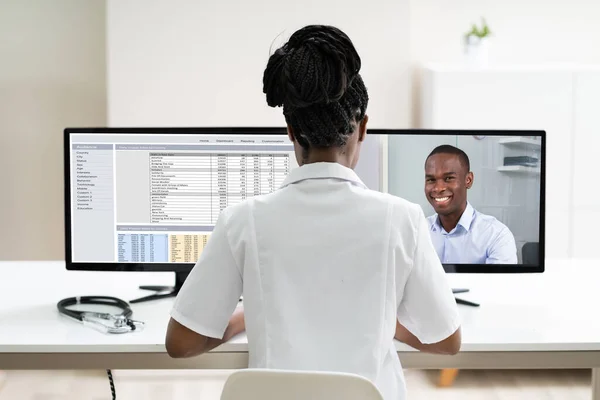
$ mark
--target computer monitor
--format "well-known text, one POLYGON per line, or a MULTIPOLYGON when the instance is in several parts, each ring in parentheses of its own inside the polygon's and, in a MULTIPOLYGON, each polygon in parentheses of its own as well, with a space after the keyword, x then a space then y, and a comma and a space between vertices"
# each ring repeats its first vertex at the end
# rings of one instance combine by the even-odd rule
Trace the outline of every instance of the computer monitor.
MULTIPOLYGON (((71 270, 140 271, 173 271, 177 275, 173 288, 146 286, 141 288, 161 292, 131 302, 147 300, 175 295, 202 252, 221 210, 247 198, 277 190, 291 169, 297 165, 285 128, 71 128, 65 129, 65 228, 66 268, 71 270)), ((356 171, 368 188, 399 196, 420 205, 429 219, 432 237, 446 272, 542 272, 544 268, 544 215, 545 133, 538 131, 466 131, 369 129, 356 171), (506 263, 476 253, 486 252, 481 240, 469 251, 471 258, 461 260, 446 258, 444 240, 456 241, 478 230, 466 230, 466 218, 446 235, 432 230, 439 226, 431 201, 445 200, 441 212, 460 198, 459 189, 452 189, 452 178, 426 177, 425 162, 432 150, 442 144, 464 151, 469 158, 472 175, 467 197, 470 212, 479 216, 468 221, 496 221, 495 230, 508 231, 514 239, 516 260, 506 263), (437 200, 432 199, 431 190, 436 192, 437 200)))

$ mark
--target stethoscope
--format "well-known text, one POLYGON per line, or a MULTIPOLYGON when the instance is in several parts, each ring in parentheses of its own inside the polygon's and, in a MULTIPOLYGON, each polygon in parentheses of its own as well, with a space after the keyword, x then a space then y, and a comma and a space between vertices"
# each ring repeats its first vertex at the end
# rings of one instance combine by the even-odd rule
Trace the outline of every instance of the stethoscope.
POLYGON ((107 296, 79 296, 64 299, 58 302, 57 306, 59 313, 79 321, 84 325, 100 331, 104 333, 118 334, 130 332, 143 329, 144 322, 129 319, 133 313, 128 303, 118 298, 107 296), (80 304, 112 306, 123 310, 120 314, 103 313, 99 312, 71 310, 66 307, 80 304))

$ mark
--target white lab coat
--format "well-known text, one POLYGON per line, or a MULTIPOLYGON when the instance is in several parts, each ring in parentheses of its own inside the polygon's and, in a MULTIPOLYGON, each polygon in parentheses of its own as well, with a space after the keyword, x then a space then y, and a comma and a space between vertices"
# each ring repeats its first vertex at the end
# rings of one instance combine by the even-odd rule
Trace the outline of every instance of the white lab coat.
POLYGON ((452 334, 459 326, 459 315, 455 301, 429 234, 429 227, 420 207, 399 198, 367 189, 353 170, 334 163, 314 163, 293 169, 281 188, 271 194, 254 197, 223 211, 204 250, 177 297, 171 315, 179 323, 203 335, 221 339, 239 299, 243 292, 250 367, 307 370, 325 370, 357 373, 373 381, 387 400, 405 399, 406 391, 402 368, 393 344, 396 318, 424 343, 438 342, 452 334))

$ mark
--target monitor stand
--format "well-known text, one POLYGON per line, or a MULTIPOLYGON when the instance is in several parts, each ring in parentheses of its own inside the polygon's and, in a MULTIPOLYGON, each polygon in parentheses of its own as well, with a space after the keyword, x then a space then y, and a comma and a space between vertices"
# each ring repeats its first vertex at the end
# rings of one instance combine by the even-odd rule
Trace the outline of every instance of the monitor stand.
MULTIPOLYGON (((470 306, 475 307, 479 307, 480 305, 481 304, 477 303, 458 298, 455 297, 456 303, 458 304, 470 306)), ((462 288, 460 289, 452 289, 453 294, 470 292, 469 291, 469 289, 462 288)))
POLYGON ((133 304, 137 303, 155 300, 165 298, 173 297, 177 296, 177 295, 189 273, 190 272, 175 272, 175 286, 160 286, 146 285, 138 287, 143 290, 147 290, 157 292, 157 293, 129 301, 133 304))

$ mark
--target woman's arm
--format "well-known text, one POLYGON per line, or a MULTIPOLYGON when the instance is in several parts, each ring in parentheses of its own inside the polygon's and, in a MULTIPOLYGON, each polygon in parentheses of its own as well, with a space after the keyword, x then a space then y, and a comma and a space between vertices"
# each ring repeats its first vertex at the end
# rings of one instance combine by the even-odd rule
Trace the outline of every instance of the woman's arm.
POLYGON ((196 356, 209 351, 220 345, 245 330, 244 312, 243 307, 238 307, 234 312, 231 317, 222 339, 208 337, 197 333, 181 324, 172 318, 169 321, 165 343, 168 354, 173 358, 187 358, 196 356))
POLYGON ((462 340, 461 335, 461 329, 460 327, 451 335, 447 338, 437 343, 427 344, 422 344, 416 336, 415 336, 397 321, 396 328, 395 338, 400 341, 420 351, 429 353, 450 355, 454 355, 458 353, 460 349, 462 340))

